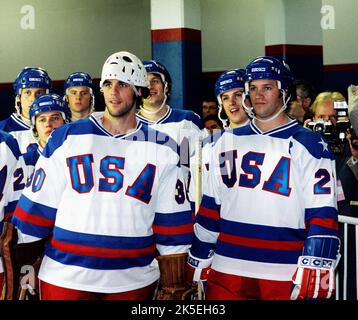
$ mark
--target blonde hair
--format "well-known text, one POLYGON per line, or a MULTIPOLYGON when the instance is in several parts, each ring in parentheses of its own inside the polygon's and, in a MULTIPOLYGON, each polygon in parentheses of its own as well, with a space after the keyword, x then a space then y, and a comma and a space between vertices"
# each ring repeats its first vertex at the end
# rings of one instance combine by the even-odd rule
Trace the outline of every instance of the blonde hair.
POLYGON ((339 92, 335 91, 334 92, 328 91, 324 92, 322 92, 318 95, 314 101, 311 106, 311 110, 315 115, 316 110, 318 105, 327 101, 337 102, 346 101, 345 97, 339 92))

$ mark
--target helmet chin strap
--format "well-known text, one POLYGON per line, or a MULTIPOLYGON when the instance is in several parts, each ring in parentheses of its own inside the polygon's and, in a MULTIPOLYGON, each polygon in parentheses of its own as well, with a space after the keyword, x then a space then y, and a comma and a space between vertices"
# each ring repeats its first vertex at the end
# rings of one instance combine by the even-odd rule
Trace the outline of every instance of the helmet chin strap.
POLYGON ((286 109, 287 109, 287 104, 290 98, 290 96, 287 97, 287 100, 286 98, 286 94, 285 90, 281 89, 280 90, 283 96, 283 104, 281 108, 272 116, 269 118, 265 119, 261 119, 255 116, 254 109, 255 108, 251 107, 250 108, 245 105, 246 93, 244 92, 242 96, 242 103, 245 110, 251 118, 261 122, 267 122, 271 121, 275 119, 286 109))
POLYGON ((228 122, 230 121, 227 119, 225 119, 221 117, 221 115, 223 108, 222 102, 220 97, 218 96, 217 98, 219 103, 219 107, 218 114, 219 119, 222 123, 224 129, 228 129, 229 127, 228 122))
POLYGON ((21 114, 21 105, 19 96, 16 96, 15 101, 15 106, 16 112, 19 118, 25 122, 25 123, 29 125, 31 123, 30 118, 28 118, 21 114))
POLYGON ((140 108, 141 111, 143 111, 148 114, 153 115, 159 113, 161 109, 162 110, 164 106, 166 106, 167 97, 166 90, 167 86, 167 82, 166 82, 163 90, 164 98, 162 103, 160 107, 154 111, 151 111, 145 108, 141 105, 140 108))

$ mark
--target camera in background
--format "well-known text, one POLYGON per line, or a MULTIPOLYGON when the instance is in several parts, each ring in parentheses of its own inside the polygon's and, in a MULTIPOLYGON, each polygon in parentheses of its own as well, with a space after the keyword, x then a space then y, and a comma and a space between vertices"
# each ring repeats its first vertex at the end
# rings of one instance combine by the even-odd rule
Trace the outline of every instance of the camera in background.
POLYGON ((348 104, 344 101, 340 101, 338 102, 334 102, 334 107, 337 116, 337 120, 335 125, 330 121, 325 121, 320 118, 315 121, 312 121, 307 124, 307 127, 312 131, 320 133, 327 141, 330 145, 333 152, 337 154, 343 152, 345 136, 346 136, 347 129, 350 129, 352 146, 354 149, 358 149, 357 137, 349 120, 348 113, 348 104))

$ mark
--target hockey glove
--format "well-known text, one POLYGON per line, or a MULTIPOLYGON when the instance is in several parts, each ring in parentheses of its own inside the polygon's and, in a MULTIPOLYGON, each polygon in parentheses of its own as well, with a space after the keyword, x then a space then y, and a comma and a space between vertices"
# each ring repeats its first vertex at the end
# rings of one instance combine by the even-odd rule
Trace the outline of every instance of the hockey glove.
POLYGON ((186 277, 188 284, 194 287, 197 287, 198 301, 204 299, 207 279, 211 269, 210 266, 211 266, 212 258, 207 259, 203 260, 195 258, 189 253, 188 261, 186 269, 186 277))
POLYGON ((313 236, 306 239, 303 254, 298 260, 298 266, 292 278, 294 286, 291 295, 291 300, 314 299, 327 299, 331 298, 335 291, 335 277, 334 270, 338 263, 340 255, 339 254, 339 248, 340 242, 337 237, 319 236, 313 236))

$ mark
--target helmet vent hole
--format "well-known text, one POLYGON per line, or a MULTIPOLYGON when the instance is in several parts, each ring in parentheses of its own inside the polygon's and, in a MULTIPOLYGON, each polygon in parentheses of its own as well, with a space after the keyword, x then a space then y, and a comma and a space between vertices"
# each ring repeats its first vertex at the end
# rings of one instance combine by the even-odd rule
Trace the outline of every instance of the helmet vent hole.
POLYGON ((133 62, 131 58, 127 56, 123 56, 123 60, 127 62, 131 62, 129 63, 133 62))
POLYGON ((125 73, 125 65, 122 69, 122 72, 125 73))

